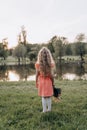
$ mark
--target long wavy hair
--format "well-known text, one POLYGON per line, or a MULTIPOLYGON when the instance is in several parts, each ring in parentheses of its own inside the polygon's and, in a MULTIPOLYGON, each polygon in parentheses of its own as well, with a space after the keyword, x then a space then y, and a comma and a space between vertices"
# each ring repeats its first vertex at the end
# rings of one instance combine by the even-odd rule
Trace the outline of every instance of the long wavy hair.
POLYGON ((40 72, 45 76, 50 75, 52 73, 52 69, 51 65, 54 64, 55 64, 53 58, 49 49, 45 47, 41 47, 43 48, 39 51, 37 61, 39 63, 40 67, 40 72))

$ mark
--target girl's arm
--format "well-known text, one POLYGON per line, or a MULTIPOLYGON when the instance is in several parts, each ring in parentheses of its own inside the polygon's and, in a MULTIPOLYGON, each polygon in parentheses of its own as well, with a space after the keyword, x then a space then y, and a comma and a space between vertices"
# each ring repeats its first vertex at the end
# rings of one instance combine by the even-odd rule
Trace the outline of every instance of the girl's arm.
POLYGON ((54 83, 54 78, 52 74, 50 77, 50 78, 52 82, 52 86, 54 87, 55 86, 54 83))
POLYGON ((40 71, 36 70, 36 87, 38 87, 38 80, 39 72, 40 71))

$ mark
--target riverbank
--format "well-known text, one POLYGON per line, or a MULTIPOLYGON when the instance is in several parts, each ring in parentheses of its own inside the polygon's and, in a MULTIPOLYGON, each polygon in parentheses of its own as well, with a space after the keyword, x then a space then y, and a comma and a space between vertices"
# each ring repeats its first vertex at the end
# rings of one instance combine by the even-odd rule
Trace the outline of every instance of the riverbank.
POLYGON ((62 81, 55 80, 55 84, 56 86, 61 88, 62 90, 62 98, 60 102, 55 102, 52 97, 52 112, 46 113, 45 114, 41 113, 42 111, 41 99, 37 94, 37 90, 35 86, 35 82, 34 81, 20 82, 0 82, 0 129, 3 130, 49 130, 86 130, 87 128, 87 82, 85 81, 80 80, 78 81, 70 81, 66 80, 62 81))
MULTIPOLYGON (((86 63, 87 65, 87 55, 84 56, 84 61, 81 61, 80 56, 63 56, 61 60, 61 63, 86 63)), ((18 59, 12 56, 8 56, 6 60, 2 60, 4 59, 0 58, 0 65, 18 65, 19 63, 18 64, 18 59)), ((23 60, 20 60, 20 65, 23 64, 21 65, 25 64, 23 65, 27 64, 31 64, 36 62, 34 61, 30 61, 29 58, 27 58, 23 60)))

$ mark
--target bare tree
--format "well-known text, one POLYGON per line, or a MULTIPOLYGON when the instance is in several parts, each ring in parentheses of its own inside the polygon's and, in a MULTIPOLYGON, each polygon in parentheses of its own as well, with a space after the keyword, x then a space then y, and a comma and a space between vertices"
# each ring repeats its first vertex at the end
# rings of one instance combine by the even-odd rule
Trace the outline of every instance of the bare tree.
POLYGON ((24 25, 21 27, 21 31, 23 40, 24 45, 26 45, 26 39, 27 35, 24 25))
POLYGON ((27 41, 26 42, 27 33, 24 26, 25 25, 21 26, 21 31, 18 36, 18 44, 20 44, 20 43, 24 45, 26 45, 27 41))
POLYGON ((75 39, 76 39, 77 42, 82 42, 85 38, 85 34, 81 33, 77 35, 75 39))

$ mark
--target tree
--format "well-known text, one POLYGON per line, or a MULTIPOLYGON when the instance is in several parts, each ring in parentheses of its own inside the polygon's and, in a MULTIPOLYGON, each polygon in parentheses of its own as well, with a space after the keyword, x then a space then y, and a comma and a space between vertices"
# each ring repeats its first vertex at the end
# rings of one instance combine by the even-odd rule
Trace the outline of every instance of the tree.
POLYGON ((26 47, 27 51, 26 55, 31 61, 36 59, 36 57, 38 53, 39 45, 37 44, 26 44, 26 47))
POLYGON ((52 55, 52 57, 55 51, 52 43, 53 42, 49 42, 47 45, 48 49, 51 51, 52 55))
POLYGON ((27 41, 26 42, 27 33, 24 26, 21 26, 21 31, 18 36, 18 42, 19 44, 22 43, 20 44, 26 45, 27 41))
POLYGON ((31 52, 27 54, 27 55, 31 62, 34 58, 35 61, 36 57, 36 52, 35 51, 31 51, 31 52))
POLYGON ((77 35, 75 39, 76 39, 77 42, 82 42, 85 38, 85 34, 81 33, 77 35))
POLYGON ((24 26, 22 26, 21 29, 22 36, 23 38, 23 42, 25 46, 26 44, 26 40, 27 34, 24 26))
POLYGON ((72 51, 71 44, 67 44, 65 47, 65 55, 72 55, 72 51))
POLYGON ((6 46, 2 43, 0 43, 0 57, 3 57, 4 61, 6 59, 8 55, 8 51, 7 46, 6 46))
POLYGON ((83 56, 85 53, 85 48, 83 42, 84 38, 85 40, 85 35, 82 33, 81 33, 77 35, 76 38, 76 49, 75 47, 77 54, 79 54, 81 58, 81 62, 82 61, 84 60, 83 56))
POLYGON ((62 57, 64 54, 65 43, 64 40, 66 40, 62 38, 64 37, 60 37, 54 36, 50 41, 49 43, 51 43, 54 49, 54 53, 55 51, 54 55, 56 62, 58 59, 59 58, 60 63, 62 58, 62 57))
POLYGON ((13 56, 18 58, 18 62, 20 65, 20 63, 21 58, 23 62, 23 58, 26 57, 26 48, 23 44, 19 44, 14 50, 13 52, 13 56))
POLYGON ((63 56, 65 52, 64 51, 64 46, 66 45, 63 44, 61 39, 59 38, 57 41, 57 43, 56 54, 59 58, 60 63, 61 62, 62 56, 63 56))

